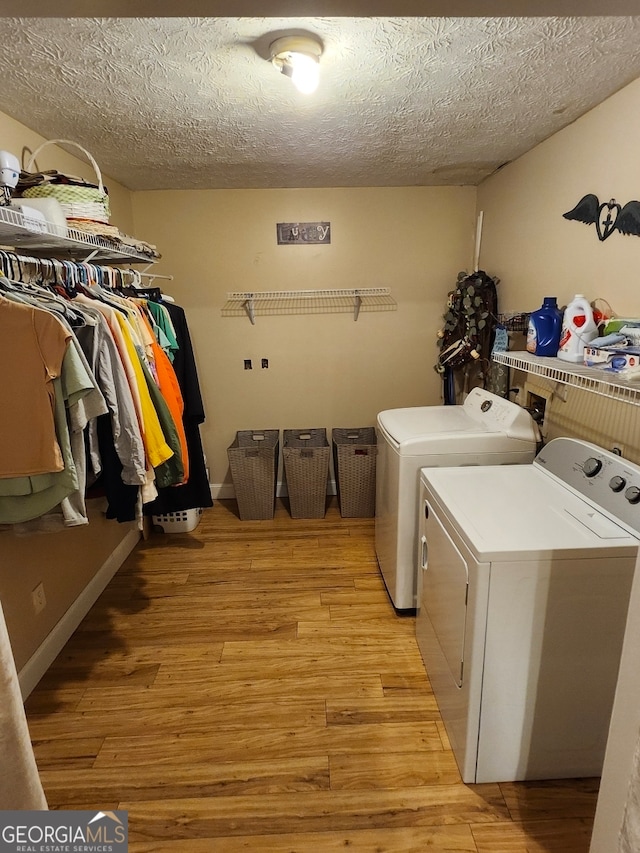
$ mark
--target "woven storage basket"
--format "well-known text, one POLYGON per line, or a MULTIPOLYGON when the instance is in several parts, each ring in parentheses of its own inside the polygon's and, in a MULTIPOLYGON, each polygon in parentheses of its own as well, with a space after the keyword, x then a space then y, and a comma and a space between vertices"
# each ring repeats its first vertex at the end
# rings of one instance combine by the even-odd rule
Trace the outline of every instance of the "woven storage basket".
POLYGON ((58 183, 47 181, 22 190, 22 198, 54 198, 58 200, 62 207, 67 219, 83 219, 109 224, 110 214, 109 199, 108 194, 103 184, 101 172, 96 161, 88 151, 76 142, 60 139, 53 139, 45 142, 34 151, 25 170, 30 171, 38 155, 45 146, 52 144, 64 144, 73 146, 79 149, 85 156, 94 169, 96 175, 97 187, 79 185, 71 183, 58 183))
POLYGON ((284 430, 283 451, 284 470, 288 489, 291 517, 296 518, 323 518, 326 511, 327 486, 329 471, 330 450, 324 427, 304 430, 284 430))
POLYGON ((377 443, 375 429, 371 427, 349 429, 337 428, 332 430, 334 465, 340 510, 343 517, 373 517, 375 513, 375 492, 377 443))
POLYGON ((239 431, 227 452, 241 520, 260 520, 273 518, 275 499, 279 442, 279 430, 239 431))

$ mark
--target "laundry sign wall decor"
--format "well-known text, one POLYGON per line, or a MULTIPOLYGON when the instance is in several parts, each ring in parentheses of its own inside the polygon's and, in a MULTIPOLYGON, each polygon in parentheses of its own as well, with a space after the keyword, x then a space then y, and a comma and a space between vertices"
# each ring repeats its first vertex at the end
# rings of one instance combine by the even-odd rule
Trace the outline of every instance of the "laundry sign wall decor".
POLYGON ((586 194, 573 209, 563 214, 564 219, 580 221, 586 224, 595 224, 598 237, 603 242, 616 230, 622 234, 640 236, 640 201, 634 200, 628 202, 623 206, 612 199, 608 202, 601 203, 595 194, 586 194))
POLYGON ((278 245, 285 245, 306 244, 310 245, 325 244, 331 244, 331 237, 330 222, 303 222, 301 223, 277 223, 277 241, 278 245))

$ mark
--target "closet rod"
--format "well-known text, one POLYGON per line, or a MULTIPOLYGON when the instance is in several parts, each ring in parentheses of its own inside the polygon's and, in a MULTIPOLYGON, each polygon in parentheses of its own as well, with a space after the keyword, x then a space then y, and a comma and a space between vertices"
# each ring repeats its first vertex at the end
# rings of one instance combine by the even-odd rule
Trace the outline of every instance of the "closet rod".
POLYGON ((117 267, 104 263, 91 263, 77 259, 71 260, 50 257, 23 255, 7 249, 0 249, 0 274, 4 274, 8 279, 24 281, 35 275, 45 275, 57 280, 59 275, 64 279, 76 275, 75 271, 88 268, 93 268, 111 280, 114 276, 120 277, 121 281, 130 277, 132 282, 140 280, 141 273, 137 270, 131 268, 117 267))
MULTIPOLYGON (((31 264, 38 265, 44 263, 53 262, 59 264, 64 268, 64 264, 78 265, 89 264, 96 267, 117 270, 123 273, 128 273, 135 277, 143 277, 152 280, 157 278, 169 281, 174 281, 174 275, 165 275, 136 270, 131 267, 121 267, 111 264, 103 262, 94 262, 88 259, 74 259, 74 260, 58 258, 54 256, 48 257, 28 255, 23 255, 9 249, 1 249, 1 255, 7 258, 10 264, 14 260, 19 265, 27 265, 31 264)), ((148 264, 145 269, 149 269, 154 264, 148 264)), ((91 253, 90 258, 96 253, 91 253)))

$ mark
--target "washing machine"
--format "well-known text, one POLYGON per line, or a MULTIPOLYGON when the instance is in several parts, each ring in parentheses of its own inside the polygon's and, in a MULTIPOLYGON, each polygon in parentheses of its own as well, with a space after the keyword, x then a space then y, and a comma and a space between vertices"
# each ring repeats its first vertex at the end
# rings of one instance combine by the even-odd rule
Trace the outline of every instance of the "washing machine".
POLYGON ((538 433, 536 425, 527 411, 512 402, 476 387, 460 406, 437 406, 395 409, 381 412, 377 419, 376 505, 375 516, 375 547, 379 566, 392 602, 398 610, 416 609, 417 573, 416 543, 418 524, 416 508, 419 496, 419 471, 424 466, 481 465, 531 463, 535 455, 538 433))
POLYGON ((558 437, 540 451, 531 465, 427 469, 421 471, 419 603, 415 623, 418 644, 464 781, 469 783, 598 776, 602 769, 640 534, 640 467, 588 442, 558 437))

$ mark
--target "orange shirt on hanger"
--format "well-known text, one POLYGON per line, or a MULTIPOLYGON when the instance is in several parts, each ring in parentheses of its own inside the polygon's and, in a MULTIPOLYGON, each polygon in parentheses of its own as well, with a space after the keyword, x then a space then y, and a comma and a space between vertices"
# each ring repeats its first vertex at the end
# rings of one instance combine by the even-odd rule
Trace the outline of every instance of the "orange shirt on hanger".
POLYGON ((188 481, 189 471, 187 442, 183 422, 184 402, 174 369, 167 355, 157 342, 150 323, 142 311, 140 317, 148 328, 153 338, 152 347, 155 364, 158 386, 163 397, 166 401, 175 424, 180 444, 184 470, 184 484, 188 481))

